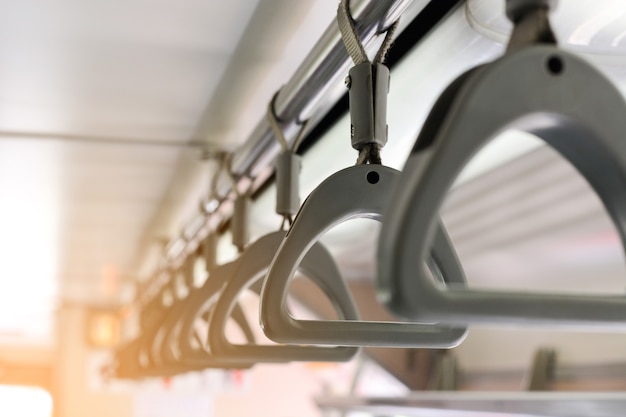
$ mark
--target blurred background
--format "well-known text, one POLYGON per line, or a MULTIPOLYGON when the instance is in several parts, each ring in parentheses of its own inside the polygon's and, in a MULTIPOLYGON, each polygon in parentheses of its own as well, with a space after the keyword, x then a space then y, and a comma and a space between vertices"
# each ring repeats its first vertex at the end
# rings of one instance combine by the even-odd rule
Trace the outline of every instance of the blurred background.
MULTIPOLYGON (((110 380, 100 372, 125 331, 121 322, 130 315, 137 284, 150 280, 169 244, 177 239, 194 218, 219 164, 208 154, 239 149, 264 117, 269 100, 293 75, 329 27, 335 25, 337 0, 175 0, 79 1, 2 0, 0 10, 0 415, 25 417, 322 416, 314 399, 332 395, 403 396, 412 391, 436 387, 442 366, 453 363, 456 389, 524 391, 537 354, 554 351, 561 370, 553 389, 616 390, 626 389, 626 337, 620 333, 556 331, 530 327, 472 327, 466 342, 451 352, 370 348, 346 364, 294 363, 286 365, 258 365, 249 371, 209 371, 138 381, 110 380)), ((582 177, 558 154, 527 133, 505 130, 466 165, 447 199, 441 214, 473 287, 612 294, 624 293, 624 254, 618 235, 600 201, 582 177)), ((504 0, 416 0, 403 2, 410 12, 390 56, 391 80, 388 110, 389 142, 381 154, 385 164, 400 170, 433 103, 445 87, 463 71, 502 55, 511 27, 503 12, 504 0)), ((561 46, 593 62, 623 91, 626 87, 626 3, 618 0, 593 1, 562 1, 551 20, 561 46)), ((334 171, 354 164, 356 156, 349 139, 350 124, 345 97, 329 103, 322 97, 310 105, 318 123, 303 147, 302 198, 334 171)), ((378 223, 356 219, 323 236, 352 288, 363 317, 391 319, 375 299, 374 264, 378 223)), ((255 194, 250 226, 253 239, 278 228, 282 219, 274 213, 275 188, 270 180, 255 194)), ((219 241, 218 260, 221 264, 237 256, 226 231, 219 241)), ((258 299, 248 295, 244 304, 251 323, 258 321, 258 299)), ((295 298, 295 307, 314 315, 310 300, 295 298)), ((367 1, 354 2, 353 11, 363 10, 367 1)))

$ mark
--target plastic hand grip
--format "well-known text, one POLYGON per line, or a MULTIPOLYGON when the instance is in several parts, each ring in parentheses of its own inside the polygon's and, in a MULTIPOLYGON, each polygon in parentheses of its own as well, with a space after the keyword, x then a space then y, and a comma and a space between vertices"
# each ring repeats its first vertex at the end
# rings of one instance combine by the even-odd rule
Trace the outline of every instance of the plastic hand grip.
MULTIPOLYGON (((220 363, 210 351, 206 350, 204 335, 200 341, 196 339, 197 335, 194 326, 197 320, 203 320, 207 322, 226 281, 232 276, 237 268, 239 259, 217 267, 213 270, 204 285, 191 294, 186 304, 186 309, 179 320, 176 351, 182 361, 196 365, 220 363)), ((240 306, 236 304, 232 310, 231 317, 235 320, 249 342, 254 342, 254 336, 251 328, 240 306)), ((246 361, 241 363, 250 366, 252 362, 246 361)))
MULTIPOLYGON (((173 366, 167 364, 157 367, 152 365, 148 366, 142 365, 140 359, 140 352, 142 343, 142 339, 136 339, 124 345, 116 352, 114 362, 114 370, 116 378, 129 379, 139 379, 155 377, 173 376, 185 372, 203 369, 209 367, 191 366, 183 367, 179 365, 173 366)), ((217 362, 210 368, 221 369, 240 369, 249 368, 252 364, 241 364, 230 362, 226 364, 217 362)))
MULTIPOLYGON (((132 343, 125 347, 121 354, 121 367, 119 372, 127 377, 141 378, 146 377, 175 375, 186 372, 209 368, 230 369, 238 369, 251 368, 253 362, 233 362, 223 363, 211 356, 209 352, 201 348, 181 353, 181 346, 189 346, 187 342, 191 336, 187 335, 187 340, 181 337, 183 329, 192 329, 193 321, 200 315, 208 315, 208 310, 218 294, 224 282, 235 268, 235 263, 216 268, 211 276, 202 287, 193 290, 186 298, 177 300, 169 307, 152 308, 151 327, 144 327, 141 336, 132 343)), ((242 330, 249 343, 255 340, 241 307, 237 304, 233 309, 232 318, 242 330)), ((260 292, 260 288, 256 287, 255 291, 260 292)))
MULTIPOLYGON (((240 294, 251 284, 262 279, 285 235, 282 230, 264 236, 250 245, 240 257, 238 268, 224 288, 213 312, 209 328, 209 343, 211 352, 221 359, 234 360, 249 360, 263 362, 316 361, 348 361, 358 349, 350 347, 330 347, 287 345, 239 345, 230 343, 225 334, 226 320, 229 316, 233 306, 240 294)), ((331 256, 321 244, 315 244, 303 259, 300 270, 324 291, 336 308, 342 318, 348 320, 357 320, 358 316, 350 293, 342 279, 336 265, 331 256)))
MULTIPOLYGON (((433 325, 402 322, 377 322, 354 320, 298 320, 291 316, 286 307, 287 291, 290 281, 309 250, 326 231, 343 222, 353 218, 370 218, 380 221, 399 173, 391 168, 378 165, 358 165, 340 171, 328 178, 313 191, 303 205, 287 235, 278 250, 270 267, 262 293, 261 322, 267 337, 279 342, 327 344, 350 346, 423 347, 436 348, 448 348, 458 345, 465 337, 466 329, 443 327, 433 325)), ((465 280, 453 250, 441 225, 431 252, 435 254, 435 262, 446 283, 463 284, 465 280)))
POLYGON ((477 151, 502 129, 513 128, 532 133, 545 141, 564 157, 584 176, 603 202, 624 243, 626 218, 626 104, 622 95, 599 71, 578 57, 551 46, 533 46, 508 55, 463 75, 444 92, 431 112, 402 173, 401 186, 395 189, 381 233, 378 250, 379 280, 380 293, 389 308, 398 314, 411 318, 456 324, 475 323, 528 323, 579 327, 600 326, 626 329, 626 297, 619 295, 614 296, 492 291, 437 286, 429 279, 423 260, 428 256, 430 244, 437 229, 437 214, 445 195, 462 168, 477 151))

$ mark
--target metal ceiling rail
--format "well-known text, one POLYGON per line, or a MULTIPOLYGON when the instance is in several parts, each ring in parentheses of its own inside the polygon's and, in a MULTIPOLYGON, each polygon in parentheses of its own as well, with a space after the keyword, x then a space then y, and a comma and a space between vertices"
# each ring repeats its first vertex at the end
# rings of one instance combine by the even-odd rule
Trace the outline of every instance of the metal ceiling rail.
MULTIPOLYGON (((275 104, 278 117, 285 130, 285 137, 290 144, 294 141, 299 129, 299 123, 309 118, 308 129, 312 129, 332 106, 339 100, 346 91, 343 81, 352 62, 343 44, 337 24, 333 21, 291 78, 283 87, 276 98, 275 104)), ((356 27, 364 46, 368 52, 375 52, 384 36, 378 36, 402 15, 397 33, 401 32, 428 4, 431 0, 361 0, 351 2, 352 13, 356 22, 356 27)), ((233 152, 231 168, 238 187, 241 191, 251 186, 253 191, 261 185, 271 174, 272 163, 280 151, 280 146, 276 140, 268 122, 263 118, 258 123, 250 136, 241 147, 233 152)), ((219 178, 217 186, 218 194, 221 198, 217 209, 210 214, 200 213, 188 225, 204 224, 192 233, 188 233, 170 242, 166 247, 165 256, 160 267, 179 263, 186 256, 194 251, 210 229, 214 228, 224 219, 229 217, 232 209, 230 194, 233 190, 233 182, 225 178, 219 178)), ((159 287, 164 283, 158 278, 147 287, 159 287)), ((188 226, 182 230, 189 230, 188 226)))

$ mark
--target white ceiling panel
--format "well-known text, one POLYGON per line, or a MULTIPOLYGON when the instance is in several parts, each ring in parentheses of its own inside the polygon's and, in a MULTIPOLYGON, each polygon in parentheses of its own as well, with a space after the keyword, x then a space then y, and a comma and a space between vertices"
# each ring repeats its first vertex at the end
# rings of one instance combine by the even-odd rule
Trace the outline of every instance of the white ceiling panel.
POLYGON ((223 73, 256 4, 250 0, 222 2, 188 0, 182 1, 154 1, 136 0, 119 3, 69 0, 51 3, 28 1, 0 3, 0 130, 27 131, 152 139, 189 140, 197 122, 223 73))

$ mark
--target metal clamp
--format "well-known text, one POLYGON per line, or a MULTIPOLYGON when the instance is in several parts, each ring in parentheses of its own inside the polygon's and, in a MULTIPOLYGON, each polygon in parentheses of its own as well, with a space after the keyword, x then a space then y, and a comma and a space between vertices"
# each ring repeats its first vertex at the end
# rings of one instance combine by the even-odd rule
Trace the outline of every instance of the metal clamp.
POLYGON ((346 79, 346 84, 349 90, 349 103, 351 122, 351 137, 352 147, 360 152, 367 145, 374 144, 379 148, 384 147, 387 142, 387 100, 390 78, 389 69, 384 65, 380 63, 363 62, 351 68, 346 79))
MULTIPOLYGON (((265 273, 285 237, 285 231, 277 231, 262 237, 249 246, 239 259, 239 266, 224 288, 213 312, 210 325, 209 342, 211 351, 221 359, 228 360, 246 360, 266 362, 315 361, 347 361, 353 357, 358 349, 350 347, 336 347, 269 345, 236 345, 229 342, 225 335, 226 321, 239 295, 250 285, 255 282, 262 282, 265 273)), ((358 315, 353 300, 329 252, 320 244, 315 244, 303 258, 300 270, 323 290, 336 308, 341 318, 347 320, 358 320, 358 315)))
POLYGON ((276 213, 286 218, 292 218, 297 212, 300 206, 299 189, 299 176, 301 169, 302 157, 288 150, 282 152, 278 157, 276 163, 276 213))
MULTIPOLYGON (((270 339, 280 342, 322 344, 349 346, 419 347, 438 348, 449 348, 458 345, 466 336, 466 329, 443 327, 433 325, 401 322, 375 322, 355 320, 298 320, 290 315, 286 306, 289 283, 301 262, 305 261, 307 252, 327 230, 351 218, 369 218, 380 221, 399 174, 395 169, 378 165, 357 165, 338 172, 327 179, 312 192, 305 202, 274 258, 267 275, 262 293, 260 320, 265 332, 270 339)), ((428 264, 438 266, 432 270, 434 275, 440 272, 446 283, 464 284, 465 280, 453 250, 441 225, 431 252, 433 256, 428 264)), ((342 277, 336 278, 343 282, 342 277)))
POLYGON ((552 46, 533 46, 505 56, 489 64, 464 74, 445 91, 434 106, 402 171, 402 186, 395 189, 381 233, 378 249, 379 287, 381 297, 392 311, 406 317, 455 324, 480 323, 527 323, 581 327, 590 325, 626 329, 626 300, 624 296, 593 296, 520 292, 485 291, 437 286, 431 281, 423 265, 438 223, 437 216, 445 195, 462 168, 476 152, 505 127, 523 130, 541 138, 564 157, 584 176, 603 202, 619 233, 623 244, 626 240, 626 143, 623 136, 626 131, 626 104, 621 93, 603 74, 580 58, 552 46))
POLYGON ((249 240, 249 234, 248 221, 250 205, 250 198, 246 195, 237 195, 234 201, 233 214, 231 221, 232 243, 241 252, 243 251, 249 240))

